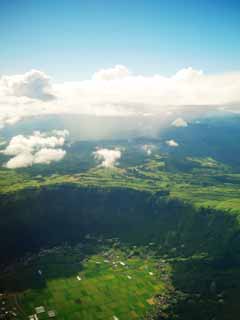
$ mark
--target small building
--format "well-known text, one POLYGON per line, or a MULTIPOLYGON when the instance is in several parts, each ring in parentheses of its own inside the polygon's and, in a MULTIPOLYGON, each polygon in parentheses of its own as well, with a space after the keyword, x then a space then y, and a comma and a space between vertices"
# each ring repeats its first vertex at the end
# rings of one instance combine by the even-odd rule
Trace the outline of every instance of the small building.
POLYGON ((44 313, 45 312, 45 308, 42 306, 38 306, 40 307, 36 307, 35 310, 37 314, 44 313))
POLYGON ((54 318, 56 315, 55 311, 53 310, 49 310, 48 313, 49 318, 54 318))

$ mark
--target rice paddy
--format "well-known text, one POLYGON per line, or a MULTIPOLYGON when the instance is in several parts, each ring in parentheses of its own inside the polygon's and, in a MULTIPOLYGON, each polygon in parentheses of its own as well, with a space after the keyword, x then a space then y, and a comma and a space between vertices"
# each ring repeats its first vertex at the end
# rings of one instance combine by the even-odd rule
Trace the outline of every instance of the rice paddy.
POLYGON ((125 253, 122 249, 116 248, 106 249, 94 254, 87 255, 77 251, 80 249, 69 250, 58 248, 57 250, 44 253, 25 261, 25 266, 19 265, 17 269, 4 277, 5 281, 20 286, 17 290, 10 292, 6 295, 9 312, 17 313, 17 319, 47 319, 52 318, 62 320, 78 320, 137 319, 144 319, 149 314, 153 314, 158 304, 157 299, 160 295, 167 296, 166 274, 164 282, 161 278, 157 262, 153 257, 140 257, 133 254, 129 257, 129 251, 125 253))

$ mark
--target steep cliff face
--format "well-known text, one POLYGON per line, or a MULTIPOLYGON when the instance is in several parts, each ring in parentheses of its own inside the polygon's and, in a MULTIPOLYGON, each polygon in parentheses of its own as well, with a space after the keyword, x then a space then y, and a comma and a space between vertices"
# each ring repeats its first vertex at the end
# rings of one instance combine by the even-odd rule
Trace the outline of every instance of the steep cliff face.
POLYGON ((28 251, 34 251, 44 246, 50 246, 66 242, 80 242, 88 233, 110 237, 118 237, 123 241, 135 243, 145 243, 151 241, 159 244, 162 252, 181 255, 190 255, 205 252, 211 255, 223 255, 227 252, 233 254, 237 253, 240 241, 238 223, 233 215, 208 209, 199 210, 179 202, 167 200, 164 195, 123 189, 115 189, 107 190, 99 188, 78 188, 64 185, 58 187, 35 190, 29 190, 1 198, 0 229, 0 238, 1 262, 21 255, 28 251))
POLYGON ((221 320, 236 319, 240 311, 239 302, 235 301, 240 291, 240 251, 240 230, 237 217, 230 213, 218 211, 211 209, 197 209, 181 202, 168 199, 167 194, 135 191, 130 189, 107 188, 80 188, 68 185, 27 190, 10 195, 1 197, 0 226, 0 264, 5 264, 29 252, 37 252, 40 248, 58 245, 66 242, 73 243, 84 242, 87 234, 105 237, 117 237, 123 242, 138 245, 148 245, 151 252, 150 242, 154 243, 154 252, 158 255, 160 260, 166 259, 171 267, 171 280, 176 292, 180 292, 180 299, 177 294, 167 312, 171 319, 190 320, 212 320, 214 317, 221 320), (216 290, 212 292, 213 283, 216 290))

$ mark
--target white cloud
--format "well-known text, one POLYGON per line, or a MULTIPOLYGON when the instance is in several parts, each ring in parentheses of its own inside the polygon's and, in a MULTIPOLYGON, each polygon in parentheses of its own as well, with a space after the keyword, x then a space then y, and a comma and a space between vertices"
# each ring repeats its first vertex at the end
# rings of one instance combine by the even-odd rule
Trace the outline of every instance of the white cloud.
POLYGON ((32 70, 22 75, 7 76, 3 76, 0 81, 0 85, 2 86, 5 91, 7 95, 10 95, 18 97, 26 97, 34 99, 42 100, 43 101, 52 100, 54 97, 51 91, 50 78, 44 73, 40 71, 36 70, 32 70))
POLYGON ((35 163, 43 163, 48 164, 54 161, 59 161, 65 156, 66 152, 65 150, 59 149, 44 148, 35 153, 34 162, 35 163))
POLYGON ((201 70, 195 70, 191 67, 190 67, 179 70, 173 77, 173 78, 180 81, 183 80, 191 80, 199 78, 203 76, 203 71, 201 70))
POLYGON ((50 136, 48 136, 44 133, 40 133, 39 131, 36 131, 30 136, 17 135, 11 139, 9 144, 5 150, 4 151, 5 154, 10 155, 16 155, 20 153, 28 151, 28 152, 32 152, 39 149, 47 147, 52 148, 54 148, 58 146, 63 146, 63 145, 65 141, 65 137, 54 132, 55 136, 54 135, 50 136))
POLYGON ((175 140, 171 139, 172 140, 168 140, 165 142, 168 146, 173 147, 178 147, 179 145, 175 140))
POLYGON ((154 145, 150 144, 146 144, 142 146, 142 149, 148 154, 146 155, 151 155, 155 147, 154 145))
MULTIPOLYGON (((164 116, 169 114, 169 112, 182 111, 187 105, 190 112, 198 112, 199 108, 203 108, 207 111, 212 108, 217 109, 223 105, 230 106, 234 103, 240 102, 240 72, 236 73, 213 75, 207 75, 200 71, 189 68, 178 71, 175 75, 168 77, 159 75, 147 76, 135 75, 131 74, 121 77, 109 77, 108 81, 102 81, 90 80, 56 85, 54 89, 61 102, 66 107, 64 112, 77 112, 98 115, 117 115, 121 116, 142 115, 157 115, 164 116)), ((111 73, 114 68, 107 71, 111 73)))
POLYGON ((203 112, 214 109, 221 112, 224 105, 224 111, 237 112, 240 108, 240 72, 212 75, 205 74, 200 70, 195 70, 191 68, 180 69, 176 74, 167 77, 158 74, 151 76, 134 75, 124 66, 118 65, 109 69, 103 69, 95 73, 91 79, 77 82, 52 83, 47 75, 40 71, 33 70, 22 75, 4 76, 0 79, 0 128, 26 117, 49 114, 84 114, 100 116, 130 116, 134 115, 145 116, 159 116, 163 119, 171 114, 182 112, 190 112, 192 116, 199 115, 199 110, 203 112), (53 96, 57 99, 52 100, 53 96))
POLYGON ((16 156, 12 158, 7 162, 5 166, 10 169, 21 168, 32 166, 32 165, 34 161, 34 157, 31 153, 27 152, 23 152, 16 155, 16 156))
POLYGON ((19 116, 15 115, 14 117, 14 115, 10 116, 12 115, 6 115, 8 114, 4 115, 5 114, 1 115, 0 113, 0 129, 1 129, 6 125, 13 125, 18 122, 21 118, 19 116))
POLYGON ((44 163, 48 164, 54 161, 59 161, 65 156, 66 152, 61 149, 55 147, 63 146, 65 142, 65 139, 68 134, 67 130, 59 131, 61 130, 54 130, 51 135, 37 131, 30 136, 17 135, 11 139, 8 145, 2 152, 4 155, 14 156, 4 165, 8 168, 14 168, 27 167, 37 163, 44 163))
POLYGON ((93 74, 93 80, 111 80, 122 79, 127 77, 130 76, 130 72, 127 67, 126 67, 122 65, 117 65, 112 68, 106 69, 102 69, 93 74))
POLYGON ((121 151, 117 149, 108 149, 104 148, 102 149, 98 149, 97 151, 93 152, 95 159, 102 161, 100 165, 100 166, 105 167, 112 167, 117 164, 117 159, 118 161, 121 157, 121 151))
POLYGON ((188 123, 182 118, 178 118, 172 122, 172 126, 179 127, 187 127, 188 125, 188 123))
POLYGON ((52 134, 57 136, 58 137, 63 137, 65 139, 68 135, 69 137, 69 131, 65 129, 63 130, 54 130, 53 129, 52 134))

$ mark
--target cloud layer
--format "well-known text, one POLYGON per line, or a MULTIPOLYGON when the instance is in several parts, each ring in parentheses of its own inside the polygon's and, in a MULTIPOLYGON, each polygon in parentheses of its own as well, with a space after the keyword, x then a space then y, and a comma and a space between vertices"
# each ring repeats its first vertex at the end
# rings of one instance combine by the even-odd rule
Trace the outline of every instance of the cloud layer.
POLYGON ((38 131, 34 132, 33 135, 29 136, 18 135, 12 138, 6 148, 1 152, 4 154, 12 157, 5 165, 5 167, 13 169, 14 168, 18 168, 31 166, 34 164, 48 164, 54 161, 59 161, 65 156, 66 152, 58 147, 62 147, 69 132, 65 130, 61 131, 56 131, 56 130, 49 135, 42 133, 38 131))
POLYGON ((117 149, 110 149, 102 148, 104 149, 99 149, 93 153, 94 157, 101 162, 100 166, 108 168, 109 167, 114 167, 117 163, 117 162, 121 157, 121 151, 117 149))
POLYGON ((37 70, 33 70, 22 75, 4 76, 0 79, 0 127, 16 123, 20 118, 46 114, 84 114, 102 116, 130 116, 134 115, 167 117, 184 109, 192 113, 204 112, 210 109, 221 110, 230 110, 236 112, 240 112, 240 72, 213 75, 205 74, 200 70, 195 70, 191 67, 180 70, 175 74, 168 77, 157 74, 150 76, 136 75, 130 72, 127 67, 118 64, 114 68, 98 70, 89 80, 75 82, 53 83, 47 74, 37 70))

